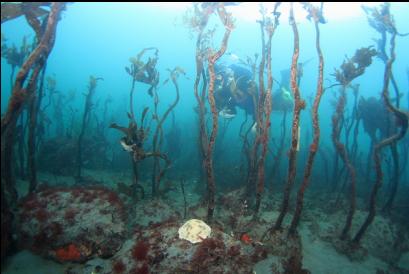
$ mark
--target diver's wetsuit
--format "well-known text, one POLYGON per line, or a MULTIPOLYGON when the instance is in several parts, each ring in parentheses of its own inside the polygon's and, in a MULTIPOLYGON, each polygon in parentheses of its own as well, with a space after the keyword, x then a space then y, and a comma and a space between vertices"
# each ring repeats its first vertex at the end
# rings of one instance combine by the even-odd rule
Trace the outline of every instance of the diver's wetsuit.
MULTIPOLYGON (((216 76, 215 87, 215 93, 216 106, 221 116, 228 119, 232 118, 237 114, 236 107, 243 109, 248 114, 252 115, 254 120, 255 105, 256 106, 258 102, 258 90, 251 71, 246 67, 236 62, 230 62, 227 64, 224 62, 218 62, 215 67, 216 76)), ((290 70, 285 70, 281 72, 281 83, 279 88, 272 95, 272 110, 275 111, 288 112, 292 111, 294 102, 288 85, 290 81, 290 70)))
POLYGON ((215 69, 216 73, 215 94, 216 106, 219 111, 224 111, 235 116, 236 112, 235 106, 243 109, 249 114, 254 114, 254 105, 257 101, 257 89, 255 83, 252 79, 252 75, 251 71, 244 67, 234 63, 229 65, 221 64, 216 64, 215 69), (252 98, 254 93, 254 99, 252 98))

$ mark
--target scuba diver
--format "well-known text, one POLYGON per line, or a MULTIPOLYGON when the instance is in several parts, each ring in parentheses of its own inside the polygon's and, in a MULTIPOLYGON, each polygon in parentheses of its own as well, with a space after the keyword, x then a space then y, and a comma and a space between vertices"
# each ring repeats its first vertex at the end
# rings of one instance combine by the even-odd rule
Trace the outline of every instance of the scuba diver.
MULTIPOLYGON (((279 85, 279 89, 274 92, 272 96, 272 111, 292 112, 294 106, 294 102, 291 91, 290 86, 290 79, 291 69, 285 69, 280 72, 281 76, 281 82, 276 81, 279 85)), ((300 85, 300 82, 303 75, 304 67, 306 65, 313 59, 311 58, 303 62, 298 63, 297 68, 297 85, 300 85)))
MULTIPOLYGON (((246 63, 233 54, 229 53, 227 57, 223 57, 215 66, 216 77, 214 97, 215 95, 216 106, 220 116, 226 119, 233 119, 237 114, 236 106, 242 109, 248 114, 252 114, 255 121, 254 112, 258 102, 258 88, 254 79, 255 75, 251 72, 246 63)), ((292 111, 294 102, 289 86, 290 78, 290 70, 283 70, 281 73, 281 80, 279 89, 272 94, 272 111, 292 111)), ((299 71, 302 72, 302 66, 309 61, 299 64, 299 71)))
POLYGON ((215 65, 216 78, 215 85, 215 99, 217 108, 220 116, 226 119, 231 119, 235 117, 237 113, 236 107, 241 108, 249 114, 254 114, 254 107, 257 102, 257 87, 251 71, 239 62, 236 61, 240 60, 234 55, 230 54, 232 60, 222 61, 215 65))

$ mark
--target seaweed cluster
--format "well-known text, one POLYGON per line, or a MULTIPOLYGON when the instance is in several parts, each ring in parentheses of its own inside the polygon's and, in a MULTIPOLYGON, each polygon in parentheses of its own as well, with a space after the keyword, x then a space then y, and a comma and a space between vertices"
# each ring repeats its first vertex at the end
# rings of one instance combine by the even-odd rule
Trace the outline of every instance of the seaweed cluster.
POLYGON ((351 81, 360 76, 364 73, 366 68, 372 63, 372 58, 377 55, 377 51, 370 46, 370 47, 358 49, 355 54, 351 59, 347 58, 340 67, 340 69, 335 69, 335 77, 338 82, 343 86, 347 86, 351 81))

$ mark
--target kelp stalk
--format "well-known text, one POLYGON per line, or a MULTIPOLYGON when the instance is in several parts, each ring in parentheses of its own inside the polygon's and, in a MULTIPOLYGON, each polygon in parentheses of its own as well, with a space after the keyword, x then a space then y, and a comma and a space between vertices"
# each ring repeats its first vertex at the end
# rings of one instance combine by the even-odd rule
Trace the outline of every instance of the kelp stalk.
POLYGON ((45 29, 36 47, 31 53, 20 69, 16 77, 12 90, 11 96, 8 103, 7 110, 1 120, 1 155, 2 159, 7 159, 7 161, 2 161, 1 173, 7 190, 13 198, 16 198, 17 194, 14 188, 11 169, 13 144, 17 118, 19 117, 25 104, 35 90, 36 89, 28 88, 28 85, 36 86, 39 75, 54 45, 57 25, 61 11, 65 8, 65 3, 55 2, 51 4, 51 9, 46 19, 45 29))
POLYGON ((389 111, 394 114, 401 127, 397 133, 383 140, 379 143, 375 145, 374 152, 374 158, 376 174, 376 180, 372 189, 369 202, 369 212, 367 217, 363 224, 355 236, 353 240, 354 243, 359 243, 365 232, 374 219, 376 212, 376 199, 377 193, 382 184, 383 176, 381 165, 381 156, 380 154, 382 149, 387 146, 395 143, 404 137, 407 131, 408 127, 409 114, 402 111, 394 106, 391 102, 389 96, 389 84, 391 73, 393 63, 396 57, 395 54, 395 40, 397 32, 393 25, 393 30, 391 40, 391 56, 385 66, 384 79, 382 95, 383 100, 389 111))
POLYGON ((258 114, 259 129, 257 132, 255 148, 257 154, 257 147, 259 143, 262 145, 261 154, 256 164, 257 170, 256 202, 255 213, 257 214, 259 210, 261 202, 261 197, 264 190, 265 171, 264 166, 267 153, 269 136, 270 126, 271 126, 270 117, 272 109, 272 103, 271 105, 272 96, 271 94, 273 82, 271 64, 271 43, 274 32, 279 23, 278 19, 281 14, 276 11, 280 3, 275 4, 274 12, 275 20, 273 24, 270 19, 266 20, 264 11, 262 9, 263 20, 260 22, 262 35, 262 60, 260 66, 259 80, 260 84, 259 101, 257 114, 258 114), (263 67, 266 61, 267 75, 267 89, 264 93, 264 72, 263 67), (264 31, 266 31, 268 36, 267 44, 264 46, 264 31))
POLYGON ((37 178, 36 155, 36 134, 38 114, 43 94, 44 78, 45 78, 46 64, 42 70, 41 79, 39 89, 38 96, 33 96, 31 99, 29 109, 29 123, 28 146, 28 164, 29 186, 29 193, 34 192, 37 186, 37 178))
MULTIPOLYGON (((175 87, 176 93, 176 97, 172 104, 168 108, 162 117, 159 121, 156 128, 153 139, 153 151, 157 153, 159 149, 158 146, 158 140, 159 134, 162 130, 162 126, 164 122, 173 109, 175 108, 179 101, 180 96, 179 91, 179 87, 177 81, 177 79, 180 73, 185 74, 185 72, 181 68, 177 67, 170 72, 170 77, 175 87)), ((159 158, 155 157, 153 165, 152 184, 152 195, 156 196, 159 188, 159 176, 157 176, 157 172, 159 167, 159 172, 160 174, 159 158)))
POLYGON ((92 99, 96 89, 97 83, 97 81, 103 79, 101 78, 97 78, 93 76, 90 76, 88 89, 88 93, 86 94, 86 98, 84 107, 84 111, 83 115, 82 124, 77 144, 77 154, 76 163, 77 167, 76 180, 81 182, 82 160, 82 145, 83 139, 85 132, 86 127, 88 126, 91 108, 92 108, 92 99))
POLYGON ((213 151, 218 129, 218 113, 215 100, 214 93, 214 86, 216 77, 214 68, 215 64, 220 57, 225 53, 230 35, 233 28, 233 22, 230 14, 227 13, 223 4, 218 4, 217 11, 220 19, 225 27, 225 31, 221 46, 219 50, 215 53, 211 53, 208 57, 209 85, 208 92, 208 99, 212 115, 212 129, 210 135, 206 154, 204 159, 206 170, 208 186, 208 213, 207 217, 210 222, 213 216, 215 204, 215 182, 213 166, 213 151))
POLYGON ((322 95, 323 95, 323 80, 324 60, 322 52, 320 46, 320 37, 318 12, 319 12, 317 8, 311 7, 311 14, 314 19, 315 30, 316 34, 316 48, 319 60, 318 71, 317 89, 316 94, 313 105, 312 113, 313 133, 313 141, 310 147, 306 166, 305 168, 303 180, 298 192, 297 196, 296 207, 291 224, 289 230, 289 234, 293 234, 296 232, 296 228, 299 222, 303 206, 304 193, 309 184, 310 178, 315 157, 319 146, 320 136, 320 132, 318 110, 322 95))
POLYGON ((211 221, 214 210, 215 182, 213 170, 213 165, 212 154, 218 126, 218 115, 215 103, 214 92, 215 74, 214 67, 215 63, 224 53, 227 47, 228 40, 233 26, 231 15, 226 12, 223 3, 207 3, 202 5, 194 4, 194 15, 191 21, 191 26, 198 31, 198 36, 196 42, 196 76, 194 86, 194 93, 198 103, 199 125, 199 141, 201 154, 203 157, 203 165, 207 176, 208 192, 208 220, 211 221), (208 98, 212 113, 212 131, 209 140, 207 136, 205 120, 205 104, 206 80, 204 66, 205 50, 203 49, 204 45, 204 30, 207 25, 209 16, 217 11, 220 19, 225 27, 225 31, 221 47, 216 53, 209 52, 207 60, 208 62, 209 81, 208 98), (201 79, 203 79, 203 85, 201 91, 199 95, 199 84, 201 79))
POLYGON ((341 125, 344 118, 344 112, 347 98, 346 93, 347 88, 353 80, 363 74, 365 70, 372 62, 372 58, 377 54, 376 50, 366 47, 368 48, 362 48, 357 50, 353 58, 345 60, 341 66, 341 69, 335 71, 335 76, 341 87, 340 94, 336 106, 336 110, 332 118, 332 140, 337 153, 343 161, 347 169, 350 181, 350 205, 345 224, 340 237, 343 241, 346 238, 351 227, 352 221, 356 206, 356 172, 351 162, 345 145, 340 141, 341 125))
POLYGON ((356 206, 356 174, 355 169, 351 163, 348 156, 345 146, 340 140, 340 130, 341 132, 340 123, 340 119, 342 119, 346 103, 346 87, 344 84, 341 89, 341 93, 337 103, 336 109, 336 113, 333 115, 332 120, 333 125, 332 132, 332 139, 337 152, 340 156, 340 157, 344 162, 347 168, 349 174, 350 180, 350 205, 347 217, 346 222, 342 231, 341 235, 341 239, 345 239, 351 227, 352 221, 356 206))
POLYGON ((293 119, 292 126, 292 134, 291 145, 289 153, 289 164, 288 171, 287 182, 284 189, 284 195, 280 211, 280 214, 274 226, 275 231, 276 230, 280 229, 285 216, 288 210, 289 202, 290 195, 292 187, 294 183, 296 175, 296 169, 297 149, 299 141, 299 137, 298 135, 300 124, 300 115, 301 111, 305 108, 305 101, 301 99, 298 85, 297 84, 297 75, 298 73, 297 68, 299 53, 299 36, 297 26, 294 18, 293 3, 291 3, 290 14, 290 22, 294 35, 294 49, 292 58, 291 73, 291 88, 293 93, 294 101, 293 119))

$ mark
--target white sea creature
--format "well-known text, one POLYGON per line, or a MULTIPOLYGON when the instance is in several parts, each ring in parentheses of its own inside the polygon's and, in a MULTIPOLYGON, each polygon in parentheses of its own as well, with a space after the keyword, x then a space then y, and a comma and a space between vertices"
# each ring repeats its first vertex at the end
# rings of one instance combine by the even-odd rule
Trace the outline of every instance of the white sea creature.
POLYGON ((231 61, 236 62, 240 59, 237 55, 233 53, 229 53, 231 60, 231 61))
POLYGON ((299 151, 300 149, 300 135, 301 127, 299 124, 298 129, 298 133, 297 146, 296 150, 299 151))
POLYGON ((120 142, 121 145, 125 151, 131 152, 133 151, 132 147, 133 149, 133 145, 127 145, 124 139, 121 139, 120 142))
POLYGON ((257 122, 255 122, 251 129, 251 132, 254 134, 256 134, 257 130, 257 122))
POLYGON ((211 228, 206 223, 201 220, 197 219, 191 219, 181 226, 178 231, 180 239, 184 239, 189 241, 192 243, 196 243, 201 242, 205 239, 210 236, 211 232, 211 228))
POLYGON ((289 91, 284 87, 282 87, 281 90, 282 94, 282 98, 287 101, 293 101, 292 95, 291 95, 290 91, 289 91))
POLYGON ((236 114, 229 112, 228 109, 224 108, 225 109, 222 109, 219 113, 220 116, 225 119, 230 120, 228 119, 233 119, 236 115, 236 114))

